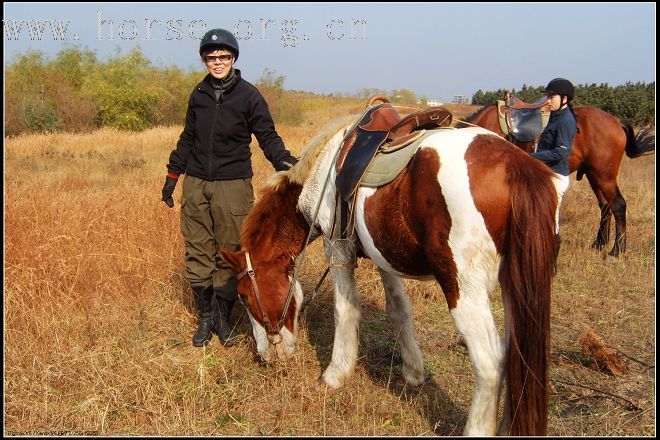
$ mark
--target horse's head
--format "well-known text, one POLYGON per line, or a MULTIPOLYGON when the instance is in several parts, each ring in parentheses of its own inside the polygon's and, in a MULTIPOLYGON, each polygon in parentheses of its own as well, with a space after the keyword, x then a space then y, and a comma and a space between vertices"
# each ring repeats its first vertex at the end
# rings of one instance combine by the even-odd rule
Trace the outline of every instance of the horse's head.
POLYGON ((221 253, 223 258, 229 265, 238 278, 237 289, 240 300, 247 310, 252 326, 258 353, 265 362, 290 358, 295 350, 295 342, 297 334, 297 317, 303 298, 301 286, 297 281, 292 285, 292 271, 294 263, 292 258, 279 258, 274 261, 261 261, 248 252, 233 252, 223 249, 221 253))
POLYGON ((326 209, 319 211, 320 203, 326 197, 333 200, 334 194, 324 190, 332 169, 332 160, 354 118, 345 117, 312 139, 295 166, 289 170, 276 173, 266 184, 261 195, 245 219, 241 235, 242 252, 233 252, 226 249, 220 250, 223 259, 238 277, 237 290, 241 301, 247 310, 251 321, 259 355, 267 362, 293 356, 297 331, 297 318, 304 297, 299 282, 292 283, 294 264, 293 257, 299 255, 310 240, 320 236, 322 227, 329 228, 334 218, 334 211, 327 211, 328 203, 323 205, 326 209), (310 236, 310 225, 315 225, 310 236))

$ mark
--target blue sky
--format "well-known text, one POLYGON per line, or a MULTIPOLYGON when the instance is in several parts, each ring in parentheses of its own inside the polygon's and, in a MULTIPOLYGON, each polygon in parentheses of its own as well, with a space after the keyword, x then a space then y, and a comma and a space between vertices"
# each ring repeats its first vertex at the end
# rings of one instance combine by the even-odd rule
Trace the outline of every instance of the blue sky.
POLYGON ((256 81, 267 68, 285 77, 284 88, 322 93, 354 93, 365 88, 408 89, 427 98, 450 101, 454 95, 472 96, 476 91, 543 85, 556 76, 566 77, 577 84, 606 83, 614 86, 628 82, 655 82, 655 3, 275 3, 4 3, 4 62, 10 62, 26 50, 39 50, 50 57, 66 46, 95 50, 101 59, 139 46, 156 67, 175 65, 185 69, 203 67, 198 58, 199 39, 205 30, 221 27, 234 32, 239 41, 241 53, 236 66, 247 80, 256 81), (66 35, 60 31, 58 40, 53 36, 52 23, 66 24, 66 35), (41 23, 43 33, 39 38, 36 24, 41 23))

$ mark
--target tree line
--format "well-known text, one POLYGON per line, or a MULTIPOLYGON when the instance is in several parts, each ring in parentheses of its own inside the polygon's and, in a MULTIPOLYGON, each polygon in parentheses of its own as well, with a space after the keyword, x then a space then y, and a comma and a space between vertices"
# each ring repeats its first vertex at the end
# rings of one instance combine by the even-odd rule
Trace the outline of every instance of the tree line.
MULTIPOLYGON (((641 82, 628 82, 623 85, 613 87, 605 83, 579 84, 575 86, 575 97, 573 102, 574 106, 587 105, 599 108, 627 122, 637 126, 652 124, 655 120, 655 81, 648 84, 641 82)), ((533 102, 540 98, 544 95, 545 85, 533 87, 524 84, 520 90, 510 90, 512 95, 527 102, 533 102)), ((502 99, 504 92, 503 88, 495 91, 486 91, 478 90, 472 97, 472 104, 484 106, 496 103, 498 99, 502 99)))
POLYGON ((98 59, 93 51, 75 48, 61 50, 54 59, 48 60, 40 51, 31 51, 22 55, 13 63, 5 68, 5 135, 12 135, 25 132, 75 131, 88 131, 104 126, 130 130, 140 130, 155 126, 182 122, 189 95, 199 78, 199 72, 185 72, 175 67, 155 68, 139 49, 124 55, 116 55, 103 62, 98 59))
MULTIPOLYGON (((61 131, 84 132, 104 127, 136 131, 158 126, 183 125, 189 96, 196 84, 204 78, 206 71, 201 61, 198 69, 183 70, 175 66, 167 67, 154 66, 138 47, 123 55, 118 52, 104 61, 99 60, 94 51, 78 48, 62 49, 54 58, 48 59, 41 51, 28 51, 4 66, 5 82, 5 135, 10 136, 24 133, 61 131)), ((356 99, 337 95, 322 96, 303 92, 284 90, 284 76, 266 68, 255 84, 267 100, 276 123, 298 125, 302 123, 306 112, 334 106, 337 102, 356 99)))
MULTIPOLYGON (((154 66, 139 48, 124 54, 117 53, 104 61, 99 60, 94 51, 78 48, 62 49, 52 60, 37 50, 26 52, 4 67, 5 81, 5 135, 16 135, 21 133, 63 131, 78 132, 89 131, 102 127, 112 127, 124 130, 142 130, 161 125, 181 125, 184 120, 189 96, 193 88, 206 73, 201 63, 199 69, 183 70, 175 66, 167 67, 154 66)), ((339 100, 365 99, 376 94, 387 95, 394 104, 414 106, 420 102, 414 92, 406 89, 391 90, 365 89, 352 96, 337 94, 322 96, 303 92, 285 91, 283 87, 284 77, 267 68, 256 85, 268 101, 276 123, 302 124, 304 112, 335 104, 339 100)), ((575 105, 593 105, 637 126, 653 122, 655 115, 655 82, 650 84, 640 83, 611 87, 606 84, 577 85, 575 105)), ((472 96, 472 105, 491 105, 503 96, 503 90, 485 92, 479 90, 472 96)), ((516 96, 528 102, 534 101, 543 95, 544 86, 534 87, 523 85, 522 89, 510 91, 516 96)))

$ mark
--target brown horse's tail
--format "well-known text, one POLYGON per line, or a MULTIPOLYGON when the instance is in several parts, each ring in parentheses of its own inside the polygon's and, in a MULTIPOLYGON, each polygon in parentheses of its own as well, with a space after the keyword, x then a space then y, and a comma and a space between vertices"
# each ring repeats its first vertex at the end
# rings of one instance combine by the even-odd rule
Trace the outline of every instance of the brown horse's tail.
POLYGON ((507 229, 506 249, 500 272, 500 277, 507 313, 508 334, 506 403, 509 407, 505 409, 511 420, 509 435, 545 435, 547 430, 547 392, 550 331, 549 327, 555 224, 556 194, 548 169, 531 165, 510 168, 509 184, 511 193, 511 211, 507 229))
POLYGON ((636 158, 648 154, 654 153, 655 149, 655 130, 649 128, 641 129, 635 137, 633 128, 630 125, 622 123, 621 125, 626 134, 627 140, 625 150, 627 156, 631 158, 636 158))

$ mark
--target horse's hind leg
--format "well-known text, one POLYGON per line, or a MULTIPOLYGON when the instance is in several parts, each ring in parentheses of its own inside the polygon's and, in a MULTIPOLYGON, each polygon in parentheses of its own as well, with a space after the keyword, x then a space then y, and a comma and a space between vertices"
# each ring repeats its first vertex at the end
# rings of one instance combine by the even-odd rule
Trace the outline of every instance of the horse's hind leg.
POLYGON ((626 248, 626 203, 615 181, 612 181, 604 183, 594 176, 588 174, 587 176, 592 189, 596 195, 601 212, 601 218, 597 235, 595 240, 592 244, 592 248, 600 250, 606 245, 609 240, 611 217, 614 216, 615 222, 615 238, 613 247, 609 253, 610 256, 618 257, 620 253, 625 252, 626 248))
POLYGON ((399 339, 401 350, 401 354, 403 362, 402 373, 406 383, 416 387, 424 381, 424 367, 422 354, 413 332, 413 321, 411 311, 410 301, 406 295, 403 283, 400 277, 389 273, 379 269, 386 296, 386 307, 389 318, 395 326, 399 339))
POLYGON ((330 363, 321 376, 321 381, 334 388, 339 388, 352 372, 357 360, 358 346, 358 327, 360 316, 359 302, 357 296, 357 289, 354 275, 355 249, 347 240, 338 240, 331 243, 329 240, 324 240, 324 247, 326 254, 331 262, 330 269, 334 285, 334 306, 335 330, 332 354, 330 363))
POLYGON ((611 222, 612 212, 608 204, 603 202, 599 202, 599 206, 601 214, 598 231, 595 239, 591 246, 593 248, 597 250, 601 250, 609 242, 610 236, 610 226, 611 222))
POLYGON ((588 180, 597 199, 601 214, 598 230, 594 241, 591 246, 593 249, 600 250, 609 242, 610 236, 610 226, 612 214, 612 211, 597 183, 594 177, 588 174, 588 180))
POLYGON ((626 203, 617 186, 616 189, 616 194, 612 204, 612 209, 615 220, 615 239, 613 247, 609 254, 610 256, 617 257, 622 253, 626 251, 626 203))
MULTIPOLYGON (((465 282, 455 306, 450 311, 455 326, 462 336, 467 346, 470 357, 475 378, 475 389, 472 403, 464 431, 464 435, 495 435, 499 398, 502 388, 504 375, 505 353, 505 345, 498 332, 490 308, 486 286, 479 288, 478 283, 465 282)), ((443 291, 448 294, 443 285, 443 291)))

